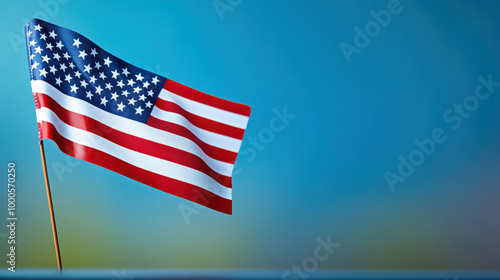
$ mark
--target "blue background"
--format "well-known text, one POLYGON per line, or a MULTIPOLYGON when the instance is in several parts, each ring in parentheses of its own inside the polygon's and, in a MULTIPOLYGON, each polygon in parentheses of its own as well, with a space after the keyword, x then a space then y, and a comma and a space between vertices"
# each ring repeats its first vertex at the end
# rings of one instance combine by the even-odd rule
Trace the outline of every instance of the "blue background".
MULTIPOLYGON (((500 270, 500 187, 500 129, 500 88, 493 92, 455 129, 443 117, 444 112, 473 95, 481 76, 500 82, 500 18, 498 1, 400 1, 400 10, 379 30, 373 29, 369 43, 350 56, 350 64, 339 46, 343 42, 355 46, 355 27, 363 29, 375 19, 370 12, 386 9, 390 1, 222 1, 229 9, 218 13, 213 1, 72 1, 68 0, 8 1, 0 3, 1 92, 0 97, 0 144, 4 178, 9 161, 17 163, 17 267, 55 267, 56 263, 38 145, 36 121, 22 26, 33 16, 79 32, 107 51, 128 62, 207 93, 252 106, 252 113, 236 168, 233 191, 234 207, 232 216, 206 209, 101 168, 66 156, 49 140, 45 144, 64 267, 96 267, 229 268, 286 270, 312 256, 320 237, 341 244, 325 261, 318 262, 318 269, 459 269, 500 270), (406 159, 418 148, 414 141, 430 138, 435 128, 441 128, 446 136, 413 172, 391 190, 384 175, 387 171, 398 175, 399 155, 406 159), (295 115, 278 131, 273 125, 276 111, 295 115)), ((6 227, 0 227, 0 249, 6 253, 6 227)), ((6 191, 2 191, 0 209, 6 209, 6 191)), ((5 221, 6 211, 1 210, 1 218, 5 221)))

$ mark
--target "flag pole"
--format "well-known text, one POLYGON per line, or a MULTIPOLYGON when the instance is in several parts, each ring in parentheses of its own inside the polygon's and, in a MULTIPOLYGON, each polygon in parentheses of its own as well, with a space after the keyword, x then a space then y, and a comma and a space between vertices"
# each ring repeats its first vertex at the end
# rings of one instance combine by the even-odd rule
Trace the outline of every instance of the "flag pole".
POLYGON ((62 266, 60 253, 59 246, 58 237, 56 228, 56 224, 53 207, 51 194, 48 176, 45 156, 43 142, 44 141, 40 140, 39 145, 40 145, 40 149, 42 161, 44 177, 45 181, 47 196, 51 219, 52 228, 54 240, 56 254, 58 267, 59 272, 62 272, 62 266))

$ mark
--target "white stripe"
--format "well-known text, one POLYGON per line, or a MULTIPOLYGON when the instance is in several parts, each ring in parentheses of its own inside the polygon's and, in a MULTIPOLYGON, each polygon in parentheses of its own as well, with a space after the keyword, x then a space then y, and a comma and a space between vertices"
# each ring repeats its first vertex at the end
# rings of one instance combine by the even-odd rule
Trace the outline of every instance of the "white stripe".
POLYGON ((249 117, 217 108, 195 101, 185 98, 169 91, 165 89, 160 90, 159 98, 160 98, 166 101, 174 102, 180 106, 185 110, 196 115, 222 123, 238 128, 245 129, 247 125, 249 117))
POLYGON ((112 156, 135 166, 163 176, 192 184, 211 192, 221 197, 228 199, 232 199, 232 190, 220 184, 206 174, 197 170, 178 164, 167 161, 125 148, 97 135, 81 129, 68 125, 61 121, 55 113, 47 108, 36 109, 38 122, 44 121, 52 123, 60 134, 65 138, 75 143, 99 150, 112 156))
POLYGON ((198 156, 214 170, 221 175, 230 176, 234 165, 214 159, 205 154, 201 148, 194 142, 184 137, 148 126, 142 123, 115 115, 98 108, 85 101, 65 95, 60 92, 51 85, 41 80, 32 80, 31 84, 33 92, 43 93, 51 97, 62 107, 70 111, 87 116, 114 129, 118 130, 131 135, 135 135, 147 140, 182 150, 198 156))
POLYGON ((213 146, 217 146, 217 144, 223 143, 226 149, 234 152, 238 152, 242 141, 237 139, 220 134, 205 130, 194 125, 182 115, 176 113, 168 112, 163 110, 158 107, 154 107, 150 115, 159 119, 186 127, 190 131, 202 141, 213 146))

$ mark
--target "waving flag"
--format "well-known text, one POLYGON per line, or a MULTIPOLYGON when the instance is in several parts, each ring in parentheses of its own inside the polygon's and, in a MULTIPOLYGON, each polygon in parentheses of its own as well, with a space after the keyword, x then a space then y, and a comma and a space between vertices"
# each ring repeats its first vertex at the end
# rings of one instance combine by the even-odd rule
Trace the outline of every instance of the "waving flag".
POLYGON ((25 31, 33 94, 35 100, 39 139, 52 139, 64 153, 79 159, 93 163, 158 189, 227 214, 232 214, 232 191, 231 174, 250 114, 250 107, 206 94, 129 64, 105 51, 78 33, 38 19, 33 19, 25 27, 25 31))

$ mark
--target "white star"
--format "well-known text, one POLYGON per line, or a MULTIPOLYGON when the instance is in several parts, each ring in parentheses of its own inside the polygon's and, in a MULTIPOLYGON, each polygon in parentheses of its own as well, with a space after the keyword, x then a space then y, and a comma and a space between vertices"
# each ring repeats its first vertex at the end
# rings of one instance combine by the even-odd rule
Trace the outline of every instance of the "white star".
POLYGON ((50 68, 49 72, 50 72, 54 75, 57 70, 55 66, 50 66, 50 68))
POLYGON ((136 100, 134 98, 130 98, 132 99, 129 99, 129 103, 127 104, 131 105, 129 104, 135 105, 136 100))
POLYGON ((82 44, 79 39, 78 37, 77 39, 73 39, 74 43, 73 44, 74 47, 76 45, 78 49, 79 47, 79 45, 82 44))
POLYGON ((34 26, 34 29, 38 31, 41 31, 42 29, 42 28, 39 23, 38 25, 34 26))
POLYGON ((106 77, 104 73, 105 72, 101 72, 100 74, 100 78, 104 80, 105 78, 106 80, 106 77))
POLYGON ((140 72, 138 75, 135 75, 137 80, 140 81, 142 81, 144 78, 141 74, 140 72))
POLYGON ((59 54, 58 53, 54 53, 54 59, 57 59, 59 62, 60 57, 61 58, 59 54))
POLYGON ((29 58, 30 60, 30 61, 34 59, 35 58, 35 54, 31 54, 29 58))
POLYGON ((96 92, 100 95, 103 90, 100 86, 100 85, 96 87, 96 92))
POLYGON ((50 43, 48 43, 46 46, 46 48, 51 50, 55 47, 50 43))
POLYGON ((139 96, 139 100, 144 101, 146 98, 143 94, 139 96))
POLYGON ((29 42, 29 46, 35 46, 36 45, 36 41, 34 40, 33 40, 29 42))
POLYGON ((40 39, 44 40, 45 42, 47 38, 47 37, 43 32, 40 36, 40 39))
POLYGON ((39 64, 39 63, 35 61, 32 65, 31 68, 32 69, 37 69, 37 68, 39 64))
POLYGON ((98 70, 102 67, 99 62, 96 62, 95 64, 95 68, 99 69, 98 70))
POLYGON ((56 45, 56 47, 60 49, 61 50, 64 46, 60 40, 56 45))
POLYGON ((78 71, 76 71, 75 74, 76 77, 79 78, 81 77, 79 76, 83 75, 78 71))
POLYGON ((95 84, 95 81, 98 80, 94 77, 96 76, 91 76, 90 78, 90 82, 95 84))
POLYGON ((128 94, 131 94, 126 90, 122 92, 122 96, 123 95, 126 97, 128 97, 128 94))
POLYGON ((135 108, 136 112, 135 114, 143 115, 142 114, 143 110, 144 111, 141 107, 140 105, 138 108, 135 108))
POLYGON ((111 72, 112 74, 112 78, 116 79, 119 74, 117 70, 115 70, 111 72))
POLYGON ((65 76, 65 80, 69 83, 72 78, 70 74, 68 74, 65 76))
POLYGON ((68 60, 69 60, 70 56, 68 53, 69 52, 67 52, 63 54, 64 58, 68 60))
POLYGON ((66 69, 67 68, 65 64, 63 63, 61 64, 60 65, 60 70, 63 70, 64 73, 66 69))
POLYGON ((152 83, 156 85, 157 83, 158 81, 159 83, 159 80, 156 75, 152 80, 152 83))
POLYGON ((91 69, 92 69, 89 63, 88 65, 84 65, 84 72, 86 72, 90 74, 91 69))
POLYGON ((95 55, 99 54, 96 52, 96 48, 92 48, 94 49, 91 49, 91 54, 94 58, 95 56, 95 55))
POLYGON ((119 103, 121 104, 117 104, 118 108, 117 110, 122 111, 124 110, 122 109, 126 106, 122 103, 124 102, 119 103))
POLYGON ((77 84, 71 86, 71 92, 75 92, 76 94, 76 92, 78 89, 79 88, 75 85, 77 84))
POLYGON ((117 101, 118 95, 119 94, 114 93, 110 94, 112 95, 111 99, 117 101))
POLYGON ((128 84, 129 86, 133 86, 135 83, 136 82, 132 79, 130 79, 129 81, 128 79, 128 84))
POLYGON ((101 97, 101 103, 99 103, 105 106, 107 105, 105 104, 109 101, 105 98, 107 97, 103 97, 102 99, 101 97))
POLYGON ((73 62, 69 62, 69 66, 72 70, 75 66, 73 62))
POLYGON ((92 99, 93 93, 92 95, 91 91, 87 91, 86 93, 86 97, 90 99, 92 99))
POLYGON ((54 32, 56 31, 52 31, 49 33, 49 37, 52 37, 54 40, 56 36, 59 36, 54 32))
POLYGON ((146 81, 146 82, 143 83, 143 87, 146 88, 150 85, 150 83, 146 81))
POLYGON ((46 68, 43 68, 39 70, 40 77, 41 76, 46 77, 47 73, 48 72, 44 69, 46 68))
POLYGON ((59 86, 62 82, 60 78, 56 78, 56 84, 59 86))
POLYGON ((153 96, 154 94, 153 90, 149 90, 148 92, 148 96, 153 96))
POLYGON ((137 86, 138 87, 134 88, 134 93, 139 93, 141 89, 141 88, 137 86))
POLYGON ((44 55, 46 56, 42 56, 42 62, 46 62, 49 63, 50 59, 48 56, 49 55, 44 55))
POLYGON ((81 50, 83 51, 79 51, 79 56, 77 57, 82 57, 83 60, 86 58, 84 57, 88 55, 86 54, 85 50, 81 50))
POLYGON ((32 33, 31 29, 30 31, 29 29, 27 32, 27 37, 31 37, 30 36, 32 33))
POLYGON ((37 53, 41 54, 42 49, 41 48, 39 45, 36 49, 35 47, 35 53, 37 53))
POLYGON ((144 105, 148 108, 149 108, 153 105, 148 99, 148 102, 144 105))
POLYGON ((87 88, 85 87, 89 84, 84 80, 81 81, 81 86, 85 88, 87 88))
POLYGON ((117 83, 117 87, 118 86, 121 88, 123 88, 124 84, 122 80, 121 80, 117 83))
POLYGON ((104 66, 105 64, 108 68, 111 63, 112 63, 108 55, 108 59, 107 57, 104 61, 104 66))
POLYGON ((106 83, 105 88, 109 90, 111 90, 112 86, 111 83, 106 83))
POLYGON ((127 78, 129 73, 130 75, 130 73, 127 68, 122 68, 122 74, 126 76, 127 78))

